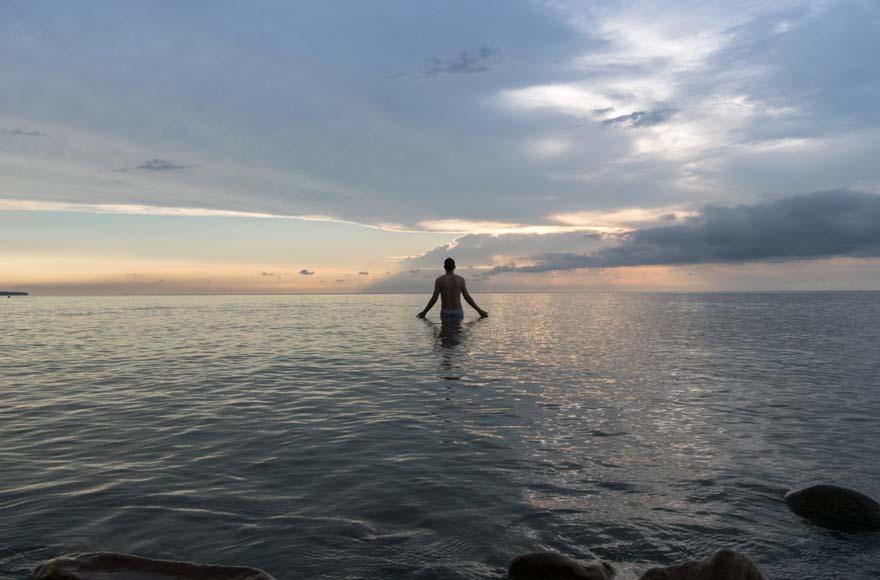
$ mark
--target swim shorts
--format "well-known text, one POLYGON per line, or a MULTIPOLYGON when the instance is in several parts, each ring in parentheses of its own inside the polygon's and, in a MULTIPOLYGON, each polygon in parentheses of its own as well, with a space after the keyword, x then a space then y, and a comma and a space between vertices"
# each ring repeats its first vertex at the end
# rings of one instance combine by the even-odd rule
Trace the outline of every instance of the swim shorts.
POLYGON ((447 320, 452 321, 459 320, 463 320, 464 314, 463 310, 459 310, 441 309, 440 314, 441 320, 447 320))

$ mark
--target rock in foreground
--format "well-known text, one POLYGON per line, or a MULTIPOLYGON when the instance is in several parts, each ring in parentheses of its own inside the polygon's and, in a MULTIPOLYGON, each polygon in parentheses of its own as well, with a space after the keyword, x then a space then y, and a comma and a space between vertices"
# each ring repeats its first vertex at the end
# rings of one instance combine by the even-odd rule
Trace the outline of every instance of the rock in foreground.
POLYGON ((816 523, 830 528, 848 530, 880 530, 880 504, 871 498, 859 492, 842 487, 831 485, 818 485, 791 492, 785 495, 785 500, 793 512, 816 523))
POLYGON ((66 555, 44 562, 34 570, 33 579, 38 580, 275 580, 270 574, 254 568, 205 565, 173 561, 148 559, 131 555, 111 553, 87 553, 66 555))
POLYGON ((521 555, 516 557, 511 561, 508 572, 510 578, 516 580, 611 580, 615 574, 615 569, 605 562, 585 563, 551 552, 540 552, 521 555))
POLYGON ((766 580, 766 578, 749 558, 734 551, 725 549, 717 551, 711 558, 701 561, 694 561, 663 568, 652 568, 645 572, 638 580, 766 580))

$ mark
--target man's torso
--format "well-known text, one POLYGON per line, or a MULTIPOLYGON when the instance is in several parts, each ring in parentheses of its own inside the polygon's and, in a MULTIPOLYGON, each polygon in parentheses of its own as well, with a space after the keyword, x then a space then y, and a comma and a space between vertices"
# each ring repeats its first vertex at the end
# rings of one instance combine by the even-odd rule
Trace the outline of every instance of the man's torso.
POLYGON ((464 286, 464 279, 460 276, 453 274, 446 274, 437 278, 437 283, 440 290, 441 304, 442 310, 462 310, 461 299, 461 293, 464 286))

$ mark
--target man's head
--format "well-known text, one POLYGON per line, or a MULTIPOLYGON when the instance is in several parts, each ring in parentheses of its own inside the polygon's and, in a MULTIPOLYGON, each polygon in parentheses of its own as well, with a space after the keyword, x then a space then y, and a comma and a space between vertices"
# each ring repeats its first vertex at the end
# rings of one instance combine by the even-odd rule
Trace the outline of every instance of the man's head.
POLYGON ((455 270, 456 266, 455 261, 451 258, 447 258, 444 262, 444 268, 447 272, 451 272, 455 270))

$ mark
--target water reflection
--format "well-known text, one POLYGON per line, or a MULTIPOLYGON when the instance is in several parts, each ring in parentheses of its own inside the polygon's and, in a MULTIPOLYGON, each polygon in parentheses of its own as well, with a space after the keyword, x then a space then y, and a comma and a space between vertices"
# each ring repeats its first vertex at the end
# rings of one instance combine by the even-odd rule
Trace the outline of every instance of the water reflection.
POLYGON ((432 330, 434 352, 439 355, 442 378, 446 380, 456 380, 460 378, 462 364, 468 353, 467 345, 470 339, 470 335, 478 324, 482 323, 486 319, 477 319, 465 322, 458 320, 444 320, 438 323, 423 318, 423 322, 432 330))

